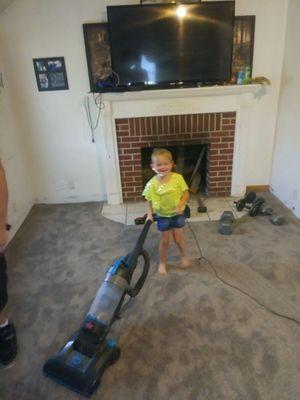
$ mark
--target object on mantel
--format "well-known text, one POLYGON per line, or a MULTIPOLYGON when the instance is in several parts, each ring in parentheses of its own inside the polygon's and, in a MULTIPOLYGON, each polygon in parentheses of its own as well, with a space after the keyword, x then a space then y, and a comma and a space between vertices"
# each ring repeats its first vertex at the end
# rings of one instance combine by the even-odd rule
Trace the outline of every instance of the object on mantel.
POLYGON ((257 77, 251 78, 251 84, 255 84, 270 85, 271 83, 271 81, 267 78, 263 76, 261 76, 257 77))

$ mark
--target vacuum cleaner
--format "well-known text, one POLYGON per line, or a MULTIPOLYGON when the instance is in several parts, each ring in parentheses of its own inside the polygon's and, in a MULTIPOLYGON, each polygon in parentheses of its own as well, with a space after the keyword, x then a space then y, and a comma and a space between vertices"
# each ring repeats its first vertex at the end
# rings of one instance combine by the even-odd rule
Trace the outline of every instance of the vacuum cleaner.
POLYGON ((142 248, 152 221, 147 221, 132 252, 123 257, 116 260, 108 269, 81 327, 58 352, 45 363, 43 370, 46 375, 75 391, 87 397, 91 396, 98 387, 105 370, 119 359, 121 350, 117 345, 115 339, 107 337, 113 323, 119 318, 124 306, 123 304, 126 295, 133 297, 137 296, 143 286, 149 270, 150 260, 148 253, 142 248), (140 256, 143 262, 141 275, 132 288, 131 284, 132 278, 139 261, 140 256))

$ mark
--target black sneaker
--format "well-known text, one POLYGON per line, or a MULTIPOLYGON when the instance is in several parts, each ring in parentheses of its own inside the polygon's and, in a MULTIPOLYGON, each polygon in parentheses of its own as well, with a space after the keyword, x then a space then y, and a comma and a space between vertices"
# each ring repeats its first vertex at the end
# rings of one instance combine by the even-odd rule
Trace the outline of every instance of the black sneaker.
POLYGON ((4 368, 8 368, 12 366, 14 362, 15 358, 17 354, 17 346, 16 331, 14 326, 12 323, 8 323, 5 327, 1 328, 0 329, 0 363, 4 368))

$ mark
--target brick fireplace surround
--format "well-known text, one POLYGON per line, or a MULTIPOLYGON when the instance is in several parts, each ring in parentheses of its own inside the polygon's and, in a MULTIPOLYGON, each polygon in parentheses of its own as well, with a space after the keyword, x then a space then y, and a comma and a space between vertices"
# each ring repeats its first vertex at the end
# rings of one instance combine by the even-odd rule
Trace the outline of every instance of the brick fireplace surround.
POLYGON ((141 193, 143 188, 141 165, 141 148, 148 147, 161 147, 179 145, 208 144, 207 161, 206 192, 211 196, 230 195, 232 179, 232 171, 236 116, 236 112, 220 112, 216 113, 190 114, 163 116, 154 116, 134 118, 119 118, 115 119, 118 152, 123 201, 137 201, 142 199, 141 193))

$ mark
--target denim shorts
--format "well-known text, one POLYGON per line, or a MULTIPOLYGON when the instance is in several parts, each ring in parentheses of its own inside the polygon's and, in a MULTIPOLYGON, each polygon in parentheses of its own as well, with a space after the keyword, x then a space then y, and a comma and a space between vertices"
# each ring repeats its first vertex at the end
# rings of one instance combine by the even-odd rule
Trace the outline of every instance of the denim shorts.
POLYGON ((181 228, 185 226, 185 216, 184 214, 180 214, 170 217, 165 217, 157 216, 156 221, 157 219, 157 229, 160 231, 167 231, 176 228, 181 228))
POLYGON ((7 301, 7 284, 6 265, 6 260, 4 254, 0 254, 0 312, 3 310, 6 305, 7 301))

